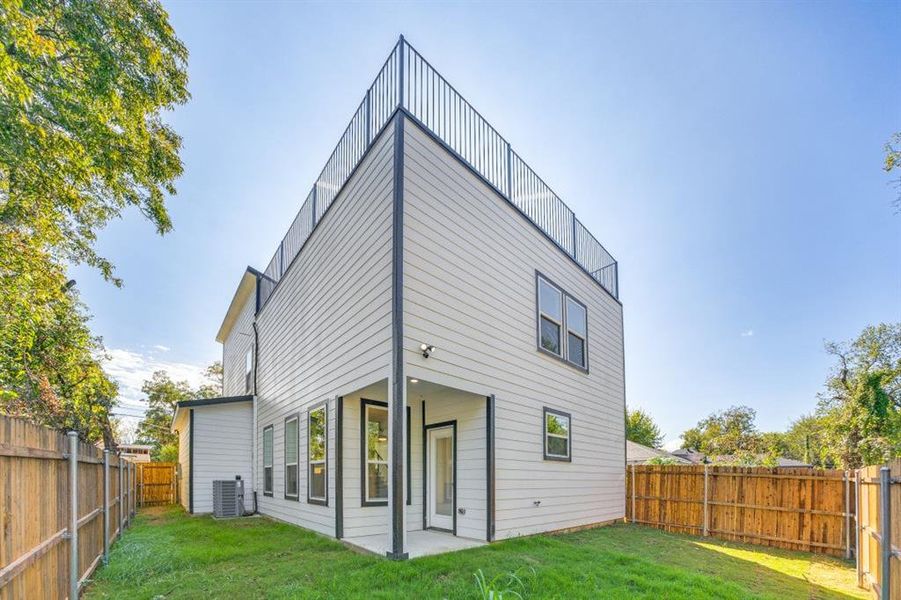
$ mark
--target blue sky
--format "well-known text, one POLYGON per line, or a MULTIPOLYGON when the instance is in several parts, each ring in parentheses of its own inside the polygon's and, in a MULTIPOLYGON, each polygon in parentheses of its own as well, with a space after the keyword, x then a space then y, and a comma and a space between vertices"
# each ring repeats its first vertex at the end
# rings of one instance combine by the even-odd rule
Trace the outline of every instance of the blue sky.
POLYGON ((813 408, 830 364, 822 341, 849 339, 867 324, 901 319, 901 219, 890 206, 895 193, 881 168, 883 144, 901 125, 901 7, 898 3, 510 4, 223 4, 166 2, 174 28, 188 46, 191 102, 168 117, 183 138, 185 172, 169 205, 176 230, 162 238, 134 210, 102 232, 97 248, 116 263, 126 287, 118 290, 84 267, 74 269, 82 295, 94 315, 92 326, 109 347, 126 406, 137 405, 139 382, 157 367, 196 381, 198 368, 221 356, 215 334, 245 265, 265 266, 398 34, 403 34, 508 139, 516 150, 561 196, 620 263, 621 297, 624 303, 628 405, 649 410, 672 445, 682 431, 713 410, 740 403, 756 408, 761 429, 780 429, 813 408))

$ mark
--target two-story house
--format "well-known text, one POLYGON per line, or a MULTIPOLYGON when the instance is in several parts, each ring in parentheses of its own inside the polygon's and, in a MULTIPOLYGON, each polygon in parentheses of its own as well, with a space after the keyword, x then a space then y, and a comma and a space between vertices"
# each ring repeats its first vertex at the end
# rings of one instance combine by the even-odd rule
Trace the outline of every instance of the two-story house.
POLYGON ((216 339, 223 344, 224 398, 183 402, 172 425, 181 437, 181 499, 191 512, 210 512, 213 479, 243 477, 259 512, 397 559, 518 536, 611 522, 624 517, 625 409, 622 306, 618 298, 617 262, 485 119, 401 37, 380 71, 266 269, 244 272, 216 339))

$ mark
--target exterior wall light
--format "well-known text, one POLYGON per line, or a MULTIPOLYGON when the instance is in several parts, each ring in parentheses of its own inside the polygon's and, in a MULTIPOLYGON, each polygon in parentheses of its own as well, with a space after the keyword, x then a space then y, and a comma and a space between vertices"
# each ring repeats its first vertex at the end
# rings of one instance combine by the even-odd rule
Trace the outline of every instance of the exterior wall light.
POLYGON ((436 348, 434 346, 423 343, 420 347, 420 349, 424 358, 429 358, 430 355, 435 352, 436 348))

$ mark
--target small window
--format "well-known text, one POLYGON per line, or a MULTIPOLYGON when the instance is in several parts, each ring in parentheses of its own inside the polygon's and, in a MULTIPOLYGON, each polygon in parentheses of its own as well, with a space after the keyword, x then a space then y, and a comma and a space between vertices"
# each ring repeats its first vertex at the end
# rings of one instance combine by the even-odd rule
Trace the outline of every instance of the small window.
POLYGON ((273 426, 270 425, 263 429, 263 464, 264 478, 263 487, 264 495, 273 496, 273 426))
POLYGON ((562 307, 562 291, 539 276, 539 288, 538 292, 539 302, 539 324, 540 345, 542 349, 562 357, 562 349, 561 332, 563 320, 562 307))
POLYGON ((308 418, 308 441, 309 469, 308 492, 308 502, 316 504, 327 504, 327 411, 326 404, 310 411, 308 418))
POLYGON ((570 431, 571 419, 570 414, 544 407, 544 459, 549 460, 571 461, 571 448, 570 431))
POLYGON ((583 304, 552 283, 539 273, 537 279, 538 319, 538 349, 557 357, 579 368, 587 370, 588 361, 587 356, 587 309, 583 304))
POLYGON ((285 420, 285 437, 284 452, 285 474, 285 498, 293 499, 297 499, 298 495, 298 456, 299 452, 298 439, 298 416, 293 416, 285 420))
POLYGON ((587 333, 587 312, 585 307, 570 297, 566 297, 566 314, 565 321, 567 329, 567 360, 576 365, 583 368, 585 367, 585 348, 587 333))
POLYGON ((365 461, 363 500, 368 503, 375 502, 380 504, 388 501, 388 414, 387 405, 377 404, 363 401, 364 416, 364 443, 365 461))
POLYGON ((247 351, 245 358, 245 393, 251 393, 253 385, 253 378, 252 374, 253 370, 253 349, 247 351))

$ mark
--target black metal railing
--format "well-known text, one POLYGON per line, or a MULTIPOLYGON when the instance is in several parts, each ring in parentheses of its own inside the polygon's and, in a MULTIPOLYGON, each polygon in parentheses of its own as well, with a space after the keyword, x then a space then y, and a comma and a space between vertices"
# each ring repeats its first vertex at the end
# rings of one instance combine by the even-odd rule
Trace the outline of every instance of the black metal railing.
POLYGON ((397 109, 401 108, 425 127, 529 219, 612 295, 618 298, 618 266, 613 257, 581 223, 569 208, 511 147, 508 143, 402 36, 386 60, 301 207, 295 219, 263 273, 268 277, 261 280, 260 301, 262 306, 379 133, 397 109))

